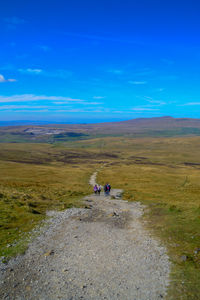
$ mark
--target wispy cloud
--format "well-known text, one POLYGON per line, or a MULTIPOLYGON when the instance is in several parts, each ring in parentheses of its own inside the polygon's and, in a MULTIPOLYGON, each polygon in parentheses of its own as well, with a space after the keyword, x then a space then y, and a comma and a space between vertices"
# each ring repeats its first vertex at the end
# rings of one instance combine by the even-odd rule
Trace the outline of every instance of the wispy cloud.
POLYGON ((147 81, 129 81, 128 83, 135 85, 143 85, 147 84, 147 81))
MULTIPOLYGON (((126 112, 127 111, 114 110, 113 113, 122 114, 126 112)), ((129 110, 128 113, 131 113, 129 110)))
POLYGON ((117 74, 119 74, 117 75, 124 73, 124 71, 120 69, 111 69, 107 71, 110 73, 117 74))
POLYGON ((161 100, 156 100, 151 97, 145 96, 144 97, 144 98, 147 102, 161 106, 159 105, 164 105, 167 103, 161 100))
POLYGON ((25 69, 18 69, 19 72, 24 74, 35 75, 39 75, 47 77, 58 78, 66 79, 70 77, 72 74, 72 72, 67 70, 61 69, 56 70, 48 71, 38 68, 27 68, 25 69))
POLYGON ((95 109, 81 108, 74 108, 70 109, 70 108, 68 109, 58 109, 54 111, 58 112, 62 112, 73 113, 90 113, 103 112, 103 111, 95 109))
POLYGON ((5 78, 1 73, 0 76, 0 83, 9 82, 14 82, 18 80, 15 79, 5 79, 5 78))
POLYGON ((22 105, 1 105, 0 108, 0 110, 14 110, 29 109, 29 110, 36 109, 47 108, 49 107, 41 105, 36 106, 22 105))
POLYGON ((198 105, 196 106, 200 105, 200 102, 187 102, 189 103, 185 103, 178 106, 193 106, 198 105))
POLYGON ((32 102, 44 100, 49 101, 64 101, 65 103, 70 102, 80 103, 85 102, 85 100, 72 98, 68 97, 58 96, 51 96, 41 95, 27 94, 23 94, 21 95, 4 96, 0 96, 0 103, 4 103, 21 102, 32 102))
POLYGON ((26 73, 31 74, 39 74, 43 72, 43 70, 41 69, 36 69, 28 68, 26 69, 19 69, 17 70, 21 73, 25 73, 26 75, 26 73))
POLYGON ((131 108, 131 110, 136 111, 158 111, 159 109, 144 107, 133 107, 135 108, 131 108))
POLYGON ((149 68, 144 68, 142 69, 137 71, 133 74, 135 77, 140 76, 147 76, 155 74, 155 70, 153 70, 149 68))
MULTIPOLYGON (((81 102, 76 102, 82 105, 100 105, 104 103, 99 102, 91 102, 83 100, 79 101, 81 102)), ((59 101, 55 101, 57 102, 52 102, 56 105, 65 105, 70 102, 59 101)))
POLYGON ((87 105, 101 105, 104 103, 100 102, 92 102, 84 101, 86 102, 82 102, 82 104, 87 105))
POLYGON ((102 96, 94 96, 93 99, 104 99, 106 97, 102 96))
POLYGON ((166 89, 164 88, 157 88, 156 87, 155 92, 162 92, 166 89))
MULTIPOLYGON (((21 94, 23 95, 4 96, 0 96, 0 103, 5 103, 9 106, 13 106, 13 103, 20 103, 17 105, 22 105, 23 102, 30 103, 29 108, 37 107, 34 106, 34 102, 36 102, 45 101, 45 105, 47 100, 48 102, 48 108, 51 109, 55 109, 56 106, 62 106, 66 108, 66 106, 69 107, 69 105, 67 104, 74 105, 88 106, 88 109, 94 106, 102 105, 104 103, 99 102, 89 101, 86 100, 73 98, 60 96, 49 96, 43 95, 25 94, 21 94)), ((41 104, 44 105, 44 102, 41 104)))

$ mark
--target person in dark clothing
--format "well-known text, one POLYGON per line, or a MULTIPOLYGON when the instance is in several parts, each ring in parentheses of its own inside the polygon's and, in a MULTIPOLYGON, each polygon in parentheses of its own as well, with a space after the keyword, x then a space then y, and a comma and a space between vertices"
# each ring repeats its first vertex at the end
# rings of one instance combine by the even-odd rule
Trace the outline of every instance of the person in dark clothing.
POLYGON ((104 191, 106 196, 109 195, 111 189, 111 185, 107 183, 104 187, 104 191))
POLYGON ((99 185, 98 188, 98 195, 100 195, 101 191, 101 185, 99 185))
POLYGON ((105 195, 108 195, 108 191, 107 184, 105 184, 104 187, 104 191, 105 195))

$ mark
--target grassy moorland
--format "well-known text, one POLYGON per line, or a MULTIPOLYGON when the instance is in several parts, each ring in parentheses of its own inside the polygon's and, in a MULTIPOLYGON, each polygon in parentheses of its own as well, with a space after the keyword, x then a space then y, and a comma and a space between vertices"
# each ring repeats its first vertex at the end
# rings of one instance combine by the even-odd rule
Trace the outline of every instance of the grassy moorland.
POLYGON ((85 140, 104 137, 122 137, 126 136, 127 138, 150 137, 162 137, 189 136, 200 136, 200 119, 178 118, 174 118, 167 116, 166 117, 148 118, 141 118, 118 122, 109 122, 94 124, 60 124, 52 125, 54 124, 44 125, 14 126, 0 127, 0 143, 60 143, 74 141, 85 140))
POLYGON ((107 147, 122 151, 122 160, 115 162, 111 162, 111 165, 104 168, 99 175, 98 180, 103 184, 108 181, 115 187, 124 189, 124 199, 131 201, 141 201, 147 208, 145 216, 148 226, 154 234, 164 241, 168 249, 173 265, 171 280, 171 285, 169 291, 169 299, 199 299, 200 291, 200 158, 199 154, 200 138, 194 137, 189 138, 153 139, 123 140, 119 141, 113 140, 107 143, 107 147))
POLYGON ((199 151, 200 147, 200 136, 159 138, 144 137, 136 138, 119 136, 117 137, 106 137, 75 140, 71 139, 51 144, 41 143, 0 143, 0 166, 2 171, 0 175, 0 201, 1 221, 0 226, 1 232, 0 236, 2 245, 1 255, 12 255, 21 250, 16 247, 6 247, 20 237, 21 233, 28 231, 43 218, 47 209, 61 209, 73 206, 82 206, 81 198, 91 191, 87 183, 90 175, 100 164, 107 163, 101 170, 98 176, 98 180, 102 185, 108 180, 113 187, 122 188, 124 192, 124 199, 131 201, 140 201, 147 206, 145 217, 147 226, 151 229, 153 234, 161 239, 167 247, 173 266, 171 277, 171 285, 169 289, 169 299, 199 299, 200 289, 200 159, 199 151))
POLYGON ((74 206, 82 206, 81 199, 90 192, 90 188, 88 184, 89 177, 99 163, 109 160, 109 153, 98 153, 91 151, 67 149, 64 147, 45 144, 26 144, 21 143, 17 144, 1 144, 0 147, 0 243, 0 256, 9 257, 16 254, 24 249, 24 242, 15 244, 18 239, 29 231, 45 217, 46 210, 53 209, 62 209, 74 206))

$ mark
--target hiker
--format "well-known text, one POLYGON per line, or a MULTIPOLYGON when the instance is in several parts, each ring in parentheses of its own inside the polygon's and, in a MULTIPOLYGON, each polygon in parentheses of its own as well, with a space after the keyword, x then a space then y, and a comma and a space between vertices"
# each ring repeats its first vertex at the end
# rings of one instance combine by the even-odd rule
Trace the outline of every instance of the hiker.
POLYGON ((97 192, 98 190, 98 194, 100 197, 101 189, 101 184, 100 186, 99 184, 98 188, 97 192))
POLYGON ((111 185, 109 184, 107 186, 109 194, 111 190, 111 185))
POLYGON ((104 189, 105 194, 106 196, 109 195, 109 188, 108 184, 109 183, 105 184, 104 189))
POLYGON ((95 185, 93 189, 95 194, 97 194, 98 190, 98 188, 96 184, 95 185))

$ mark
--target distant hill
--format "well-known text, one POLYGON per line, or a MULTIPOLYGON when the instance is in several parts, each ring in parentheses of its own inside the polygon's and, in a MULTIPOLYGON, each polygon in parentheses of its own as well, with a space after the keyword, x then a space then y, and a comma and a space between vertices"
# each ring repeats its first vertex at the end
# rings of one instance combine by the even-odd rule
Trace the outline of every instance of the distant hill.
POLYGON ((194 134, 196 134, 200 128, 200 119, 184 118, 174 118, 169 116, 165 116, 166 117, 142 118, 134 119, 125 121, 113 122, 109 122, 89 124, 66 124, 46 125, 43 127, 53 127, 60 128, 64 129, 68 131, 79 130, 84 131, 84 133, 88 133, 111 134, 124 133, 122 134, 139 133, 145 132, 150 130, 161 131, 180 129, 190 128, 188 132, 194 131, 194 134))
POLYGON ((106 136, 117 136, 140 137, 164 137, 193 135, 200 136, 200 119, 184 118, 175 118, 168 116, 163 117, 145 118, 134 119, 125 121, 88 124, 60 124, 32 125, 14 126, 0 127, 0 142, 27 142, 31 140, 33 142, 50 142, 75 140, 106 136))

